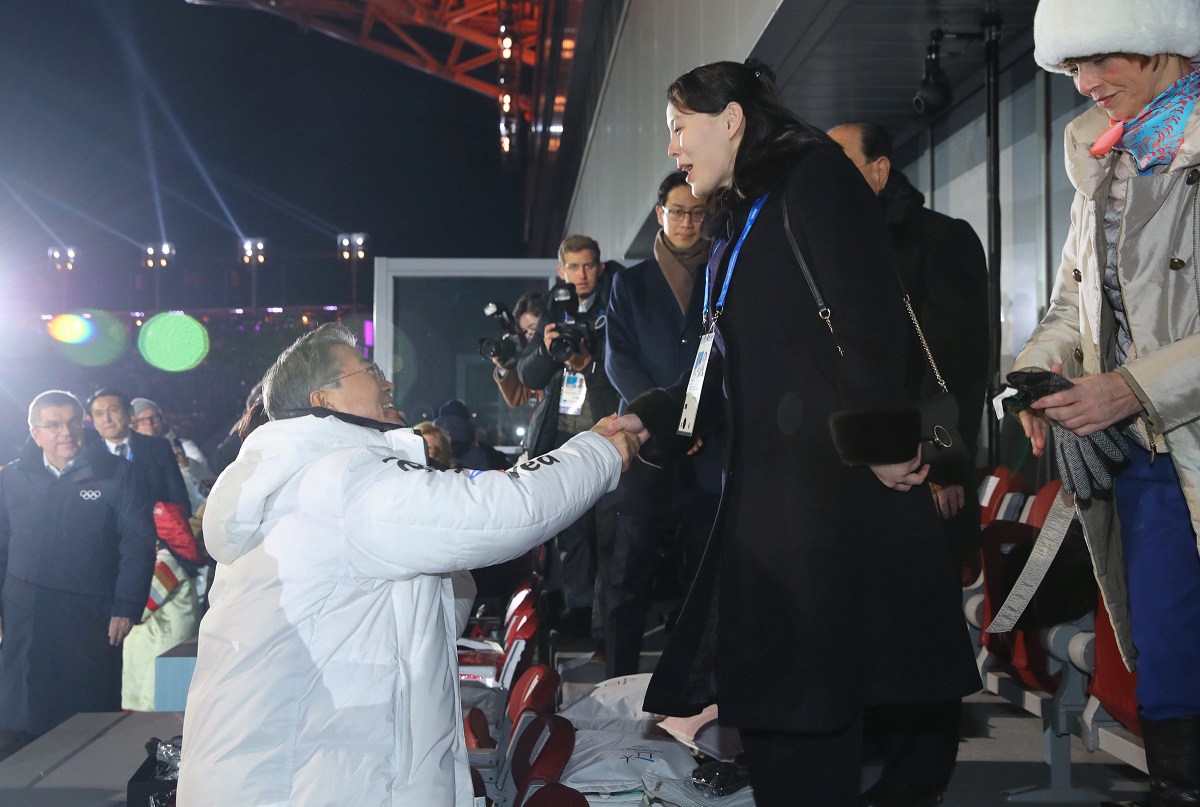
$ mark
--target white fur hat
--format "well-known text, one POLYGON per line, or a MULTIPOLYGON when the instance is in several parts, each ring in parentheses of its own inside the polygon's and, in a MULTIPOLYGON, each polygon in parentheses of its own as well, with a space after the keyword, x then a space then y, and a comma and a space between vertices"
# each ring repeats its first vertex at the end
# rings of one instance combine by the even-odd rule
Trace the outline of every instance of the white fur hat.
POLYGON ((1200 0, 1039 0, 1034 19, 1035 62, 1049 72, 1066 72, 1058 66, 1067 59, 1109 53, 1130 53, 1151 56, 1164 53, 1179 54, 1190 58, 1200 54, 1200 0))

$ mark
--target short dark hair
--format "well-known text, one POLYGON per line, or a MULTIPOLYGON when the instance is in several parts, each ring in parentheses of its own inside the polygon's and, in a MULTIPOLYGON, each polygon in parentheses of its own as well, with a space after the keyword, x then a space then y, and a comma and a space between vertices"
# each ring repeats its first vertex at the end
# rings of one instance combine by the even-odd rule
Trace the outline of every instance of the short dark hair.
POLYGON ((91 414, 92 408, 95 401, 101 397, 116 397, 127 412, 131 411, 131 399, 125 392, 116 388, 108 387, 110 388, 101 388, 92 393, 87 399, 86 404, 87 414, 91 414))
POLYGON ((658 201, 658 206, 665 207, 669 195, 675 188, 686 185, 686 172, 682 170, 678 170, 670 173, 666 176, 660 184, 657 197, 658 201))
POLYGON ((860 137, 860 146, 863 156, 869 161, 874 161, 885 156, 890 160, 892 156, 893 144, 892 137, 886 128, 879 124, 871 121, 854 121, 842 125, 855 128, 858 132, 860 137))
POLYGON ((572 234, 563 240, 558 250, 558 257, 560 266, 564 261, 566 253, 587 250, 592 251, 598 263, 601 259, 601 254, 599 245, 597 241, 589 236, 578 234, 572 234))

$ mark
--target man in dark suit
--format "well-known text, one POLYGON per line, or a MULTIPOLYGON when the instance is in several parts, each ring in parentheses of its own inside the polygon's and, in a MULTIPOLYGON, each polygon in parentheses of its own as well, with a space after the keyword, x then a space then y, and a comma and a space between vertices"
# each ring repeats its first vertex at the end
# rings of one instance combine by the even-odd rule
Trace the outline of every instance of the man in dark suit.
MULTIPOLYGON (((975 456, 986 394, 988 364, 987 271, 983 247, 969 224, 924 207, 924 197, 890 162, 892 140, 886 130, 875 123, 859 122, 840 125, 829 132, 859 169, 883 205, 901 280, 950 392, 960 409, 959 430, 972 461, 975 456)), ((959 737, 960 701, 878 707, 867 714, 868 737, 880 738, 887 758, 879 781, 863 795, 862 807, 915 807, 940 803, 955 764, 959 737)), ((950 560, 957 571, 963 559, 980 546, 980 517, 973 462, 934 469, 927 478, 942 520, 950 560)), ((914 329, 910 329, 907 357, 907 392, 913 399, 926 398, 937 391, 931 367, 914 329)))
POLYGON ((92 393, 87 402, 88 413, 107 450, 130 461, 151 502, 169 502, 181 504, 187 516, 191 515, 190 499, 171 444, 163 438, 147 436, 131 430, 132 409, 129 397, 119 389, 105 388, 92 393))
MULTIPOLYGON (((669 386, 692 369, 702 328, 703 274, 710 246, 700 234, 705 202, 692 194, 683 171, 670 173, 660 185, 655 213, 661 228, 654 241, 654 257, 618 273, 614 278, 608 313, 606 370, 624 405, 649 389, 669 386)), ((657 562, 660 537, 673 532, 686 557, 682 585, 686 591, 710 531, 719 496, 721 460, 719 446, 708 446, 684 460, 661 469, 637 462, 618 484, 616 525, 605 604, 607 613, 606 673, 610 677, 637 673, 645 624, 657 562)))
POLYGON ((121 707, 122 643, 145 609, 154 565, 155 532, 150 502, 135 481, 133 469, 104 451, 98 441, 84 448, 83 406, 72 394, 51 390, 36 397, 28 410, 31 439, 18 460, 0 471, 0 614, 3 643, 0 647, 0 729, 15 733, 25 743, 79 712, 118 711, 121 707))

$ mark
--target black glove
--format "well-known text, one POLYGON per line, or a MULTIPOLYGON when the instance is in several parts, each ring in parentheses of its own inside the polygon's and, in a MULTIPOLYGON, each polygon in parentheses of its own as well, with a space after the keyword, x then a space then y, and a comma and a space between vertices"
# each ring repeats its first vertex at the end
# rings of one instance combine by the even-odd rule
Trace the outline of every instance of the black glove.
MULTIPOLYGON (((1096 490, 1111 490, 1113 483, 1111 468, 1128 460, 1129 453, 1123 437, 1114 425, 1084 437, 1078 436, 1055 421, 1050 420, 1050 428, 1055 448, 1055 458, 1064 489, 1082 499, 1090 499, 1096 490)), ((1011 372, 1007 377, 1008 383, 1017 390, 1017 394, 1004 400, 1005 410, 1013 415, 1028 408, 1033 402, 1044 396, 1070 388, 1075 385, 1061 375, 1047 371, 1032 369, 1011 372)))
POLYGON ((1009 414, 1015 415, 1029 408, 1033 402, 1045 396, 1071 388, 1073 384, 1063 376, 1046 370, 1029 368, 1010 372, 1006 378, 1009 385, 1016 390, 1017 394, 1003 399, 1004 410, 1009 414))

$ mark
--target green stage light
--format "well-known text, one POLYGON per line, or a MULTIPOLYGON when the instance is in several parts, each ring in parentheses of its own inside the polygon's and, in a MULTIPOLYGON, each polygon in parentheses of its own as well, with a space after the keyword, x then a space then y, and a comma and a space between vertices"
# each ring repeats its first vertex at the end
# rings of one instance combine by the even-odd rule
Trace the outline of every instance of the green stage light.
POLYGON ((209 350, 209 339, 206 328, 197 320, 180 312, 161 313, 146 321, 141 327, 138 339, 138 349, 145 360, 154 367, 171 372, 181 372, 193 369, 203 361, 209 350))

